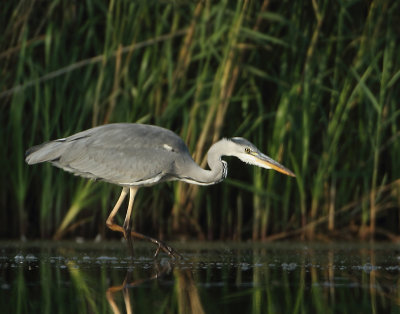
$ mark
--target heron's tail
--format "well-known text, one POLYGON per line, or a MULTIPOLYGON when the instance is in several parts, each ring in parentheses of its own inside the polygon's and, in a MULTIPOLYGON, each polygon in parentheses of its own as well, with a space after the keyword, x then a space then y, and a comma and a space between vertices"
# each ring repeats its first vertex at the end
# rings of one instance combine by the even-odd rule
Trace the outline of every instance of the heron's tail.
POLYGON ((67 149, 61 141, 50 141, 30 148, 26 151, 25 160, 29 165, 48 161, 53 162, 58 160, 61 156, 63 152, 67 149))

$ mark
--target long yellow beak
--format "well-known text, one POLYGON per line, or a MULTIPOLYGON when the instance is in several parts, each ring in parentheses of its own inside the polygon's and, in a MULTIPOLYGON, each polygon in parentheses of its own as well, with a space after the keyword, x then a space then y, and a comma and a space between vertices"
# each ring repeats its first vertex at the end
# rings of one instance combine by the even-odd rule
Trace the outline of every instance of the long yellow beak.
POLYGON ((256 153, 252 155, 256 158, 256 160, 257 164, 262 167, 269 169, 273 169, 279 172, 289 176, 295 177, 295 174, 290 170, 271 158, 270 157, 260 153, 256 153))

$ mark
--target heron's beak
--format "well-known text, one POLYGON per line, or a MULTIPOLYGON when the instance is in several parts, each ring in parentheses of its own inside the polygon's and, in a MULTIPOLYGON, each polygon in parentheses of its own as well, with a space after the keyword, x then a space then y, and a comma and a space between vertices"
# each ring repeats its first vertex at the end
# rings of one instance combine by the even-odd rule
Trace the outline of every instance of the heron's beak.
POLYGON ((295 177, 295 174, 290 170, 268 156, 257 152, 252 155, 255 157, 257 164, 258 164, 262 167, 276 170, 277 171, 289 176, 295 177))

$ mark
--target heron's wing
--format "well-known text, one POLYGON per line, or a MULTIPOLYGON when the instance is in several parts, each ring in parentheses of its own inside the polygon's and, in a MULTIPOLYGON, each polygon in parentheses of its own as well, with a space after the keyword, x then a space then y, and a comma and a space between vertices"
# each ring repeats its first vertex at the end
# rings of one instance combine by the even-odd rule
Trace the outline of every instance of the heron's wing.
POLYGON ((107 147, 85 146, 81 147, 75 144, 73 148, 79 148, 80 154, 66 152, 59 160, 51 162, 57 166, 81 176, 102 180, 122 185, 149 184, 154 183, 170 173, 173 166, 173 159, 169 152, 165 153, 157 148, 150 149, 143 149, 139 151, 130 148, 122 147, 107 147))
POLYGON ((30 157, 31 163, 45 161, 49 161, 56 166, 80 176, 102 180, 122 185, 149 185, 173 176, 176 162, 183 158, 190 156, 185 144, 177 135, 168 130, 153 126, 136 124, 110 124, 81 132, 67 138, 58 140, 45 144, 27 156, 27 163, 30 157), (35 157, 41 155, 40 161, 33 161, 35 157), (46 155, 51 157, 45 160, 46 155))

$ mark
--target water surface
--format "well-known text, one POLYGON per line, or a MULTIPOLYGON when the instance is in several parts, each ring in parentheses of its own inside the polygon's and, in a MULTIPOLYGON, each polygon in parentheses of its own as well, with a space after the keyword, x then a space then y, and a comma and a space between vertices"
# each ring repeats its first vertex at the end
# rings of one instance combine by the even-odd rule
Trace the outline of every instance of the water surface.
POLYGON ((135 257, 131 259, 124 243, 112 242, 79 244, 70 242, 36 242, 18 243, 2 242, 0 246, 0 302, 3 313, 110 313, 114 312, 157 313, 372 313, 400 313, 400 246, 393 244, 360 244, 352 243, 330 244, 282 243, 255 244, 245 243, 177 243, 173 245, 184 256, 183 260, 172 260, 162 253, 155 260, 152 256, 156 250, 152 245, 140 242, 135 243, 135 257))

